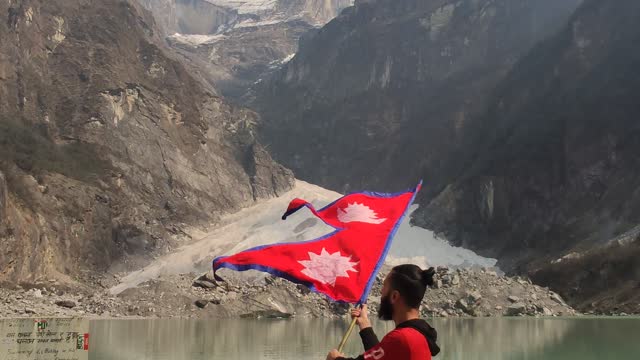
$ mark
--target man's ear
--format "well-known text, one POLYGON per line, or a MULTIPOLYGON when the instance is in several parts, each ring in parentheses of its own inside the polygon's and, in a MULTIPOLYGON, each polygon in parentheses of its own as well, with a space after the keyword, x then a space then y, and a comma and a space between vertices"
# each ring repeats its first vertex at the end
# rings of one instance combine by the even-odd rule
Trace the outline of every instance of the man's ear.
POLYGON ((399 291, 395 290, 393 290, 390 295, 390 300, 392 304, 394 304, 399 300, 400 296, 400 295, 399 291))

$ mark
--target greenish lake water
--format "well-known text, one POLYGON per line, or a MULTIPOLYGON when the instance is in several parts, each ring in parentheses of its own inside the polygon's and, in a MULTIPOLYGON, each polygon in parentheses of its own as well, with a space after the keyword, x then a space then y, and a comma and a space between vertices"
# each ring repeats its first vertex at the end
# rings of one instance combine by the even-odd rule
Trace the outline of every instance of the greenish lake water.
MULTIPOLYGON (((258 320, 240 319, 206 320, 173 319, 169 320, 97 320, 91 322, 91 340, 90 359, 103 360, 147 360, 165 360, 236 359, 240 360, 261 359, 277 359, 281 360, 314 359, 324 360, 328 351, 336 346, 348 325, 347 320, 294 319, 290 320, 258 320)), ((478 319, 433 319, 429 320, 438 331, 442 353, 434 359, 441 360, 481 360, 520 359, 579 360, 597 359, 640 360, 640 318, 482 318, 478 319)), ((359 337, 354 331, 346 350, 347 355, 356 355, 363 352, 359 337)), ((394 327, 391 323, 377 322, 374 327, 380 338, 394 327)))

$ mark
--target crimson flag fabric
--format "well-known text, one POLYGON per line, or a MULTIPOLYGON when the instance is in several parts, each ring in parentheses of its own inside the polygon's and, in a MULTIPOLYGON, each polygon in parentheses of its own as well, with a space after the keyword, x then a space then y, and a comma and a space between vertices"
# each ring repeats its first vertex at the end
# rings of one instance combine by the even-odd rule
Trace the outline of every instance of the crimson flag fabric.
POLYGON ((365 303, 376 275, 383 262, 390 247, 393 238, 421 186, 419 183, 414 189, 394 194, 367 192, 354 193, 343 197, 317 211, 307 200, 293 199, 282 219, 284 219, 306 206, 314 215, 336 230, 326 235, 313 240, 293 243, 280 243, 252 248, 230 256, 218 257, 213 262, 214 273, 222 267, 240 271, 252 269, 266 272, 307 286, 312 290, 324 294, 333 300, 350 303, 365 303))

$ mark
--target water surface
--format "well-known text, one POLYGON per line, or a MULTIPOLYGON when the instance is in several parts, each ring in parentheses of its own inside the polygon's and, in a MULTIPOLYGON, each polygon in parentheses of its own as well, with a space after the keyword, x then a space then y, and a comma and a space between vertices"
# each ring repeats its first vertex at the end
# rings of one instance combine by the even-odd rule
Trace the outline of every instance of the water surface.
MULTIPOLYGON (((263 359, 291 360, 296 359, 324 359, 329 349, 335 347, 348 325, 347 320, 300 319, 286 320, 260 320, 240 319, 206 320, 175 319, 171 320, 96 320, 91 323, 91 344, 90 359, 103 360, 147 360, 166 360, 235 359, 240 360, 263 359)), ((521 318, 484 318, 480 319, 434 319, 430 321, 439 331, 442 354, 435 359, 442 360, 464 359, 469 360, 532 359, 565 360, 640 359, 640 318, 557 318, 543 319, 521 318)), ((355 356, 363 350, 358 336, 354 333, 345 353, 355 356)), ((378 322, 374 326, 380 338, 393 327, 391 323, 378 322)))

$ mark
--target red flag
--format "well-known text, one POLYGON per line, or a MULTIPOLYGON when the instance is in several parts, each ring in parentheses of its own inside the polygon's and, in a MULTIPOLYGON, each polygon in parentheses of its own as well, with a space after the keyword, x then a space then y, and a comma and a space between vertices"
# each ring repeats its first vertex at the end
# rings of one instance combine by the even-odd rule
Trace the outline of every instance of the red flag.
POLYGON ((213 262, 214 273, 220 268, 228 268, 239 271, 252 269, 266 272, 307 286, 314 291, 325 294, 333 300, 354 303, 364 303, 379 269, 382 264, 391 245, 392 239, 421 186, 420 183, 416 188, 405 192, 393 194, 364 192, 347 195, 337 200, 320 210, 316 210, 310 203, 301 199, 293 199, 282 219, 284 219, 306 206, 315 215, 336 230, 320 238, 303 242, 275 244, 257 247, 229 256, 216 258, 213 262))

